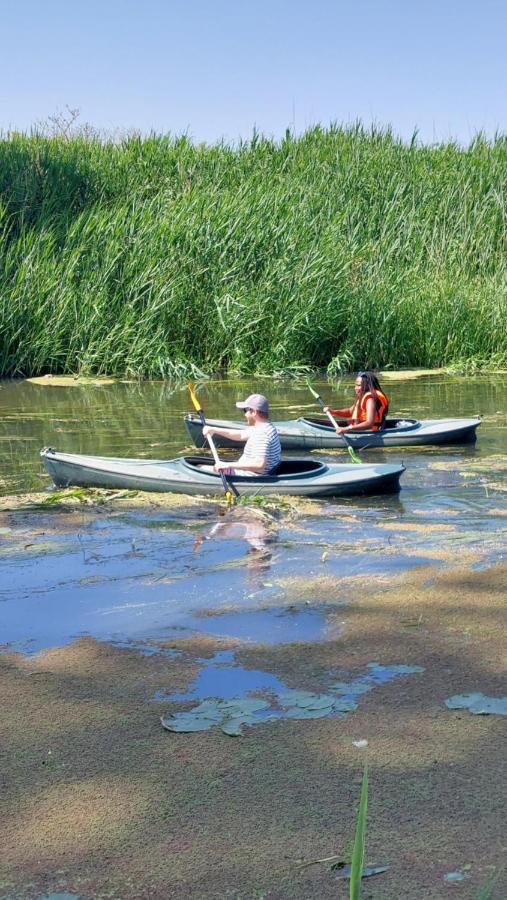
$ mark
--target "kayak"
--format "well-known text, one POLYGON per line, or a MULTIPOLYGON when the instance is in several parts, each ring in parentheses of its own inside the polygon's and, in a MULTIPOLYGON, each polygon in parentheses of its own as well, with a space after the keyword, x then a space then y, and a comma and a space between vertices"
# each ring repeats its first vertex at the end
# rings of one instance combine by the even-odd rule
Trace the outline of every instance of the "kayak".
MULTIPOLYGON (((357 449, 365 448, 454 444, 469 443, 476 440, 476 430, 480 423, 480 418, 418 420, 414 419, 387 419, 385 427, 377 431, 347 432, 346 442, 342 436, 337 434, 327 418, 315 417, 301 417, 296 420, 292 420, 273 423, 279 435, 282 448, 286 450, 319 449, 339 449, 350 445, 357 449)), ((206 440, 202 434, 202 424, 197 416, 189 414, 183 419, 186 429, 194 445, 199 448, 206 446, 206 440)), ((207 424, 216 427, 245 429, 245 423, 207 418, 207 424)), ((232 441, 217 434, 213 436, 215 445, 221 447, 240 447, 244 445, 240 442, 232 441)))
MULTIPOLYGON (((159 492, 175 492, 196 495, 223 495, 224 489, 220 475, 212 471, 202 470, 203 465, 210 466, 213 462, 211 457, 187 456, 166 461, 160 460, 114 458, 59 452, 51 448, 41 450, 42 461, 56 486, 76 486, 129 489, 159 492)), ((347 496, 359 494, 394 493, 400 491, 399 480, 405 468, 400 464, 327 464, 315 459, 296 459, 282 460, 275 474, 258 476, 233 476, 229 478, 240 494, 283 494, 310 497, 347 496)))

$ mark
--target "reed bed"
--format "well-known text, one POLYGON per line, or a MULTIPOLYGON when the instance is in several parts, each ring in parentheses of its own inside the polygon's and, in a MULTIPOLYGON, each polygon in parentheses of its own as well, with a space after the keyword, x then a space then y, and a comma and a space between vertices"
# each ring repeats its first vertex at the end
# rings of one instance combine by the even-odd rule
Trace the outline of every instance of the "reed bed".
POLYGON ((401 141, 389 130, 368 130, 360 126, 310 130, 277 142, 257 136, 238 146, 193 144, 186 138, 130 136, 121 141, 76 136, 71 138, 13 134, 0 139, 0 373, 9 376, 72 372, 163 378, 225 372, 280 374, 327 366, 330 374, 358 367, 446 366, 473 371, 507 365, 506 228, 507 137, 488 141, 479 136, 466 149, 452 143, 430 147, 401 141))

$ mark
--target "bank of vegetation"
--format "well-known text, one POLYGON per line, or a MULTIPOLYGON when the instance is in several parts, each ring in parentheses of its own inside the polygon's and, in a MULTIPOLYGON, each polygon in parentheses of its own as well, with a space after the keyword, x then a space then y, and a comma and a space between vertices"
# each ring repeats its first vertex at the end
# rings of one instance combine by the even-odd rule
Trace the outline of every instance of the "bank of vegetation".
POLYGON ((0 372, 7 376, 70 372, 124 374, 156 378, 220 371, 278 373, 325 366, 332 372, 368 367, 447 366, 476 370, 507 365, 506 227, 507 137, 489 141, 478 136, 466 149, 452 143, 431 147, 399 141, 390 131, 358 127, 317 129, 276 142, 257 136, 238 146, 192 144, 186 137, 134 136, 115 141, 91 136, 6 135, 0 143, 0 372))

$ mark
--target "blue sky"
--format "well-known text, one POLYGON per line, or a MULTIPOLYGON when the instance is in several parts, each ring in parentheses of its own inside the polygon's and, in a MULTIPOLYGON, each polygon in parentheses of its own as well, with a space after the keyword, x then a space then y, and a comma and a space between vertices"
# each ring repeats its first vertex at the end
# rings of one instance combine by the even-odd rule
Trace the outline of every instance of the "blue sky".
POLYGON ((391 125, 396 133, 409 140, 416 127, 423 142, 456 139, 466 144, 479 129, 491 136, 497 131, 507 134, 507 4, 498 0, 348 0, 254 0, 164 0, 0 0, 0 130, 26 130, 69 106, 80 110, 80 121, 108 131, 187 132, 195 141, 235 140, 249 137, 254 129, 279 138, 288 126, 299 133, 314 124, 349 123, 359 119, 365 124, 391 125))

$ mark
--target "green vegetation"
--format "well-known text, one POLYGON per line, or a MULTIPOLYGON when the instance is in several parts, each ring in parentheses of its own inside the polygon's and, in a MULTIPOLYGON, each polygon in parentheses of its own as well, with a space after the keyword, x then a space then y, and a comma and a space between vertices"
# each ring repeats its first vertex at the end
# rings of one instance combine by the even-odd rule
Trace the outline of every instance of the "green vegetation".
POLYGON ((7 375, 71 372, 121 374, 159 378, 220 371, 277 373, 329 366, 330 374, 358 367, 448 366, 467 371, 507 365, 506 232, 507 138, 500 136, 491 143, 479 136, 465 149, 452 143, 431 147, 402 143, 388 130, 368 131, 360 126, 311 130, 297 139, 288 133, 280 143, 256 136, 237 147, 194 145, 186 138, 132 136, 116 142, 91 136, 9 135, 0 140, 0 373, 7 375))
POLYGON ((365 764, 363 776, 359 809, 356 824, 354 846, 352 855, 350 885, 349 896, 350 900, 359 900, 361 892, 361 886, 364 856, 366 827, 366 820, 368 800, 368 771, 367 764, 365 764))

